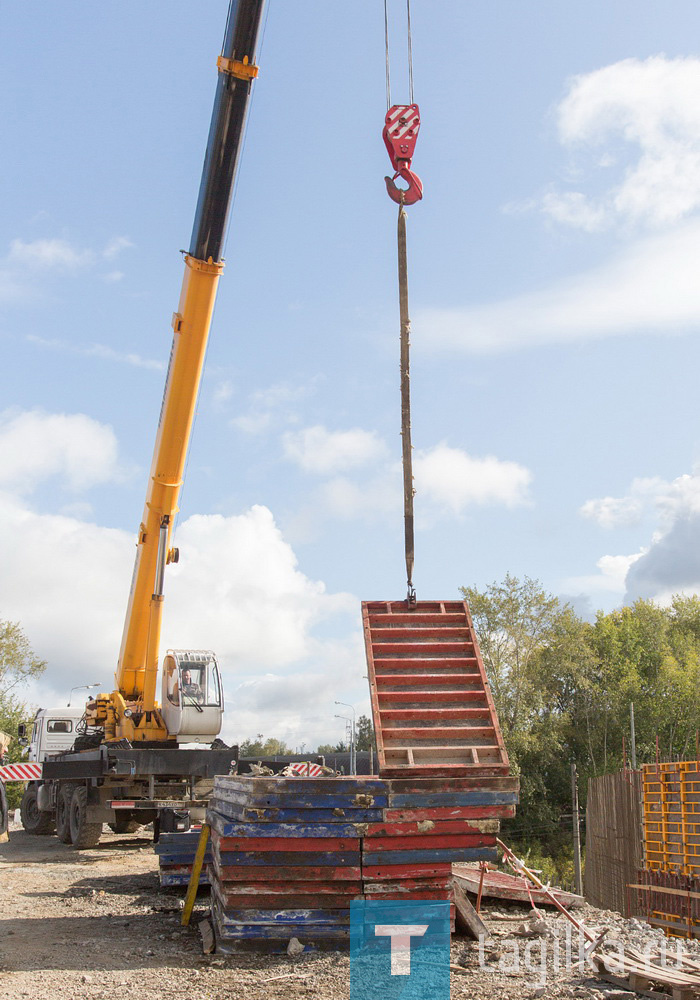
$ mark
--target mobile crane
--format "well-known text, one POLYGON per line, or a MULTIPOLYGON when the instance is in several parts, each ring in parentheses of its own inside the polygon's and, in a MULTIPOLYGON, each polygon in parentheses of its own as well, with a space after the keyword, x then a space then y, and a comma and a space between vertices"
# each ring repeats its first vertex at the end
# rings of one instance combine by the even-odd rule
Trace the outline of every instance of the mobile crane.
POLYGON ((164 594, 164 577, 167 564, 178 561, 179 552, 170 545, 218 284, 224 266, 223 247, 252 85, 258 73, 255 58, 265 0, 230 0, 223 47, 217 62, 218 81, 196 211, 179 304, 172 321, 174 333, 143 516, 138 533, 136 558, 113 691, 90 699, 78 724, 80 734, 68 751, 47 754, 42 750, 41 729, 35 723, 29 757, 42 762, 41 779, 28 784, 22 802, 23 824, 30 833, 51 833, 81 849, 98 842, 104 822, 126 831, 134 821, 162 823, 166 818, 172 829, 203 813, 214 775, 228 772, 237 762, 237 748, 181 749, 179 743, 211 743, 220 731, 224 705, 221 679, 215 653, 204 650, 169 650, 163 661, 160 704, 157 699, 158 662, 164 594))

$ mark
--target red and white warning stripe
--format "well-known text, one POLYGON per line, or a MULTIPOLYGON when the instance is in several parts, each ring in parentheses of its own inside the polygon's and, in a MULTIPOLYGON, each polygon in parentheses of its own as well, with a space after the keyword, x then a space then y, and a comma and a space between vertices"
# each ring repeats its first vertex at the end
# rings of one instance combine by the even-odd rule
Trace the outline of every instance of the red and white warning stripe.
POLYGON ((290 770, 301 776, 317 777, 323 775, 323 770, 320 765, 309 762, 294 762, 289 765, 290 770))
POLYGON ((11 781, 24 781, 39 780, 41 777, 42 767, 41 763, 33 762, 21 762, 0 766, 0 781, 6 782, 11 781))
POLYGON ((391 108, 386 117, 386 126, 390 136, 394 140, 402 139, 406 134, 413 130, 417 133, 420 123, 420 117, 417 105, 396 105, 391 108))

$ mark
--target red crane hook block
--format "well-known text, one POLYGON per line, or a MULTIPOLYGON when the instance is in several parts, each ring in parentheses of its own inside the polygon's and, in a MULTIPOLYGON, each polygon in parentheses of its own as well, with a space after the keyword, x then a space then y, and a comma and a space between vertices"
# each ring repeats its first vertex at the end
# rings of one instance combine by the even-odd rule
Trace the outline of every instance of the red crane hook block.
POLYGON ((420 126, 420 115, 418 105, 393 105, 387 113, 382 135, 395 172, 393 178, 385 177, 387 192, 394 202, 408 205, 413 204, 422 198, 423 192, 421 179, 411 170, 411 162, 420 126), (409 186, 405 189, 400 188, 394 183, 397 177, 402 177, 409 186))

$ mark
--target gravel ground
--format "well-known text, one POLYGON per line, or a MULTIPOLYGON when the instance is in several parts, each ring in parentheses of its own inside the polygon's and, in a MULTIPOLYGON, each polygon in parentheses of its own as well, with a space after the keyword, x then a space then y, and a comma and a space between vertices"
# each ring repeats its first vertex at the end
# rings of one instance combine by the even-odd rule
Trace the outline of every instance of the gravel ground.
MULTIPOLYGON (((221 956, 203 954, 196 922, 206 915, 207 899, 202 894, 190 928, 179 927, 180 900, 185 890, 159 888, 156 860, 149 841, 137 834, 128 836, 106 835, 97 848, 79 853, 50 837, 32 837, 12 828, 10 843, 0 844, 0 1000, 23 998, 47 1000, 113 1000, 115 996, 145 1000, 232 1000, 312 998, 316 1000, 339 1000, 349 996, 349 960, 347 954, 331 953, 295 957, 257 955, 221 956)), ((453 937, 452 960, 466 971, 452 974, 452 996, 504 1000, 581 998, 585 1000, 623 1000, 634 996, 597 979, 593 971, 567 967, 567 951, 578 957, 578 939, 567 932, 568 921, 557 915, 532 916, 526 907, 487 907, 484 916, 492 937, 480 946, 461 937, 453 937)), ((576 911, 592 929, 610 928, 609 937, 639 948, 658 946, 664 936, 641 923, 589 907, 576 911)))

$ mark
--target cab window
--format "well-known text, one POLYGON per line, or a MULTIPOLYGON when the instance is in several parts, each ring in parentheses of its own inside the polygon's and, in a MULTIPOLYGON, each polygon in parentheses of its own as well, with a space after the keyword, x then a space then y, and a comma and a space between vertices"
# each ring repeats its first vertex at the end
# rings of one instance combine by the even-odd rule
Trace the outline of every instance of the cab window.
POLYGON ((47 726, 47 733, 62 734, 71 733, 73 730, 73 725, 72 720, 53 719, 48 721, 47 726))

